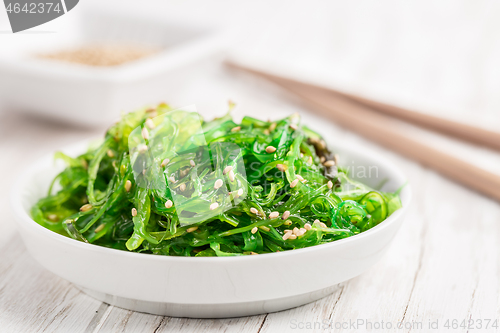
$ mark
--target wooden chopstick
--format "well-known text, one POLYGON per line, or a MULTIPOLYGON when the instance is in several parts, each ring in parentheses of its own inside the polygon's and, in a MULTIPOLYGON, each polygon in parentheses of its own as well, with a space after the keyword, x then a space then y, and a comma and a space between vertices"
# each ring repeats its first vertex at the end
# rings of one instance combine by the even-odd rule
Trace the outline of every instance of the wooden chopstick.
POLYGON ((246 68, 238 65, 238 68, 258 75, 278 84, 301 98, 324 116, 331 118, 341 125, 351 129, 385 146, 427 166, 456 181, 470 188, 487 195, 500 201, 500 176, 477 167, 465 161, 421 143, 398 130, 393 124, 390 117, 374 112, 368 107, 347 98, 313 86, 278 76, 246 68))
MULTIPOLYGON (((329 88, 286 78, 287 82, 299 84, 330 92, 332 94, 346 98, 369 107, 372 109, 417 125, 473 143, 494 149, 500 151, 500 132, 491 131, 466 124, 431 115, 406 109, 401 107, 387 104, 360 96, 343 92, 329 88)), ((227 64, 231 67, 240 69, 260 76, 264 76, 268 78, 285 79, 280 77, 254 69, 246 67, 236 63, 228 62, 227 64)))

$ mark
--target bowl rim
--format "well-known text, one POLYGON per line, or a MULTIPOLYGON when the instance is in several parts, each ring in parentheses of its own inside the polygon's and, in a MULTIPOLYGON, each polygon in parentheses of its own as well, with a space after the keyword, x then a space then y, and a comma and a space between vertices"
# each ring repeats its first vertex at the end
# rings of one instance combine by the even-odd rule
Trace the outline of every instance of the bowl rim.
MULTIPOLYGON (((19 228, 22 227, 30 229, 54 240, 69 246, 106 255, 117 255, 131 258, 164 262, 182 262, 205 263, 209 262, 226 263, 238 262, 242 260, 270 260, 283 258, 295 254, 312 252, 325 250, 331 247, 337 247, 356 242, 368 237, 373 237, 389 227, 405 215, 412 200, 412 192, 411 185, 402 171, 394 164, 384 157, 367 150, 360 145, 350 143, 348 144, 343 143, 332 147, 340 146, 339 150, 351 153, 356 157, 362 157, 374 161, 379 166, 386 169, 397 178, 406 180, 402 185, 401 195, 402 207, 386 219, 374 227, 356 235, 328 243, 297 249, 257 255, 218 257, 189 257, 158 255, 120 250, 83 242, 61 235, 46 228, 34 221, 28 211, 24 209, 21 199, 24 191, 29 190, 28 181, 41 165, 46 165, 53 160, 54 151, 44 155, 22 171, 14 183, 11 192, 11 206, 19 228)), ((85 150, 96 138, 92 138, 63 147, 62 151, 72 153, 85 150)))

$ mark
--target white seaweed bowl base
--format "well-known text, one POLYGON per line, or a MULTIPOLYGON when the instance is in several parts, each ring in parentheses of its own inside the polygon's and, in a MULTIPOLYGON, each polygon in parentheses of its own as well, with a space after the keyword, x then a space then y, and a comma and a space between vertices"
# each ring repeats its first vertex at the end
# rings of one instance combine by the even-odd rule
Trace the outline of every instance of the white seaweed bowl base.
MULTIPOLYGON (((236 257, 173 257, 135 253, 111 249, 77 241, 55 233, 34 222, 30 216, 30 208, 37 200, 45 195, 51 180, 65 166, 54 163, 53 156, 49 155, 35 163, 24 174, 14 189, 12 200, 15 213, 23 240, 31 255, 44 267, 55 274, 71 282, 84 292, 99 300, 122 308, 159 315, 182 317, 207 318, 238 317, 279 311, 299 306, 319 299, 332 293, 340 283, 362 274, 377 262, 384 254, 401 225, 411 198, 411 189, 407 184, 400 193, 403 207, 377 226, 358 235, 326 244, 308 248, 263 255, 236 257)), ((345 146, 334 150, 341 155, 340 164, 358 168, 376 167, 377 176, 361 179, 367 185, 376 186, 386 179, 381 191, 395 191, 407 182, 404 174, 395 166, 381 157, 359 148, 345 146)), ((62 151, 74 156, 85 151, 88 143, 81 143, 62 151)))

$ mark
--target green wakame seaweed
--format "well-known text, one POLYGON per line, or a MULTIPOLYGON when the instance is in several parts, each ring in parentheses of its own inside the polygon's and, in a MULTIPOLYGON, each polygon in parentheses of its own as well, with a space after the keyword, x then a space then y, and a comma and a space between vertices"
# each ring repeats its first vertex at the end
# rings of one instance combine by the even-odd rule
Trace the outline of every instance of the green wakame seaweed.
POLYGON ((133 160, 129 151, 129 137, 137 127, 144 128, 147 119, 156 116, 169 116, 172 111, 167 105, 162 104, 155 108, 127 114, 107 131, 104 140, 100 146, 74 158, 58 152, 55 157, 64 160, 67 166, 54 180, 48 194, 32 207, 32 218, 41 225, 55 232, 81 241, 116 249, 170 256, 234 256, 269 253, 302 248, 326 243, 352 236, 376 226, 402 206, 397 193, 382 193, 349 178, 348 171, 336 166, 336 156, 328 148, 320 135, 299 123, 300 119, 296 114, 274 122, 267 122, 245 116, 240 124, 236 124, 229 115, 201 124, 201 130, 209 150, 201 151, 198 137, 189 131, 190 123, 166 129, 161 134, 159 128, 150 130, 149 144, 160 145, 160 153, 154 163, 160 164, 165 156, 178 157, 178 168, 168 174, 159 164, 155 169, 160 170, 155 179, 141 180, 142 157, 139 153, 133 160), (240 148, 240 154, 234 159, 215 151, 218 143, 230 143, 240 148), (229 192, 225 186, 215 190, 214 185, 217 178, 223 179, 225 183, 245 190, 229 192), (233 167, 233 181, 221 171, 228 166, 233 167), (196 159, 196 167, 183 164, 186 156, 196 159), (285 230, 299 230, 299 236, 286 237, 285 230), (210 207, 215 202, 222 202, 213 214, 210 207), (175 154, 180 147, 189 155, 175 154), (210 213, 211 217, 201 220, 195 218, 210 213), (279 217, 270 218, 271 212, 279 212, 279 217), (168 209, 164 204, 169 200, 174 202, 168 209), (179 215, 190 213, 182 220, 179 215), (168 180, 174 176, 175 183, 168 180))

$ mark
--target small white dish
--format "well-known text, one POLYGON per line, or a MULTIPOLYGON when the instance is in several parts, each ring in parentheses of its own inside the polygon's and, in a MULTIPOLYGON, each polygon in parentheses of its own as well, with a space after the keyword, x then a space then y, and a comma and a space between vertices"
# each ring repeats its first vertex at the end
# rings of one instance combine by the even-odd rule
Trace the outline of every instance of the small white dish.
POLYGON ((109 12, 83 11, 80 16, 71 17, 75 20, 75 25, 67 28, 72 32, 43 36, 48 42, 44 45, 37 44, 30 47, 7 47, 1 50, 0 59, 0 101, 5 108, 34 114, 81 126, 89 126, 106 123, 111 123, 119 118, 121 112, 132 111, 145 105, 155 105, 179 95, 185 86, 191 84, 194 77, 208 67, 212 66, 222 59, 225 48, 230 38, 229 34, 211 26, 205 26, 165 14, 162 21, 138 16, 122 16, 109 12), (109 43, 123 45, 142 45, 161 49, 158 53, 117 66, 97 67, 60 61, 37 58, 36 54, 68 50, 84 45, 105 44, 109 43))
MULTIPOLYGON (((44 267, 55 274, 73 283, 84 292, 101 301, 123 308, 160 315, 180 317, 211 318, 246 316, 283 310, 315 301, 333 292, 338 284, 361 274, 377 262, 385 252, 402 223, 411 198, 411 188, 407 184, 401 192, 402 208, 376 227, 355 236, 319 246, 277 253, 242 257, 173 257, 126 252, 84 243, 62 236, 39 225, 31 219, 29 211, 33 204, 45 195, 53 177, 65 167, 62 163, 55 165, 52 154, 32 164, 22 176, 13 191, 12 204, 22 237, 31 255, 44 267)), ((404 174, 395 166, 381 157, 357 147, 344 145, 334 150, 340 154, 340 164, 354 168, 354 176, 360 168, 373 171, 372 177, 363 179, 364 183, 374 187, 387 180, 381 190, 393 192, 407 182, 404 174)), ((85 141, 62 151, 74 156, 85 151, 88 145, 85 141)))

